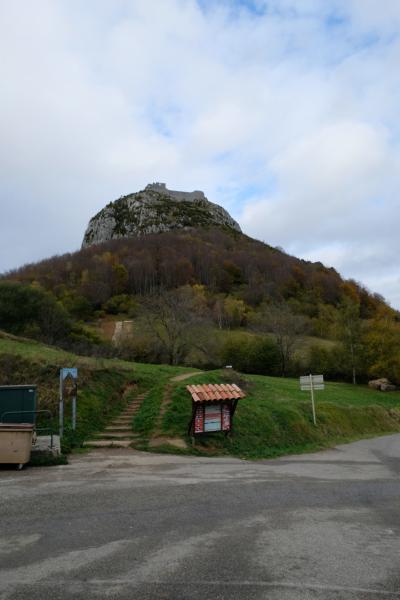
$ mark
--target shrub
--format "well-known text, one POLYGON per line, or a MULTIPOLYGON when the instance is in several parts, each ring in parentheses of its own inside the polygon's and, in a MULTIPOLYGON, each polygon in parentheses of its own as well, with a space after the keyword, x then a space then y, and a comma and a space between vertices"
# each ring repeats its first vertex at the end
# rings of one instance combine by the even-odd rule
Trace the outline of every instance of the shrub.
POLYGON ((103 304, 103 308, 106 313, 111 314, 121 314, 119 313, 127 314, 130 316, 134 316, 136 309, 136 304, 132 296, 125 294, 122 294, 113 296, 103 304))
POLYGON ((53 343, 66 338, 71 330, 71 322, 68 314, 64 307, 59 303, 51 293, 45 291, 39 287, 23 285, 11 282, 1 282, 0 287, 0 329, 16 334, 23 334, 40 339, 48 343, 53 343))
POLYGON ((279 374, 279 369, 280 361, 278 348, 275 342, 269 338, 261 337, 238 336, 228 340, 223 346, 221 354, 224 364, 230 364, 237 370, 246 373, 269 375, 275 375, 279 374))

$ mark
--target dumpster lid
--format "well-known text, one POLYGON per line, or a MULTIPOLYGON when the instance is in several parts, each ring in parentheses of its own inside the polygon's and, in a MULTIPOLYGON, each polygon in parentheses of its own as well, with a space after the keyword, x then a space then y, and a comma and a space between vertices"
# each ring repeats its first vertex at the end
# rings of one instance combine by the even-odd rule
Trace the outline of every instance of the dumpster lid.
POLYGON ((33 430, 33 424, 31 423, 4 423, 0 422, 0 431, 9 430, 33 430))
POLYGON ((36 384, 24 384, 22 385, 0 385, 0 391, 8 391, 13 390, 15 389, 20 390, 29 389, 36 390, 37 386, 36 384))

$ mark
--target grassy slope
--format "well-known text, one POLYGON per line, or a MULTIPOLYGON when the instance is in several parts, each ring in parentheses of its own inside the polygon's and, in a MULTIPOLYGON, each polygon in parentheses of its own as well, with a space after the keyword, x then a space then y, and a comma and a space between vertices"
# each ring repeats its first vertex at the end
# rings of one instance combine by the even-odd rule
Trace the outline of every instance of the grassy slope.
MULTIPOLYGON (((68 423, 65 441, 65 450, 72 444, 78 445, 96 431, 102 430, 112 416, 120 412, 128 399, 134 395, 154 388, 155 384, 161 386, 172 377, 187 370, 183 368, 160 365, 139 364, 120 360, 83 357, 27 339, 19 338, 0 332, 0 384, 38 384, 38 409, 50 409, 56 416, 58 409, 59 367, 79 367, 79 389, 77 409, 78 413, 76 435, 68 431, 68 423), (132 386, 130 392, 124 398, 123 393, 128 386, 132 386)), ((71 408, 66 404, 66 422, 71 408)))
MULTIPOLYGON (((297 380, 258 376, 246 376, 243 383, 248 396, 239 402, 234 422, 235 431, 231 439, 219 434, 202 437, 196 444, 197 451, 211 451, 251 458, 269 457, 292 452, 299 452, 332 445, 340 441, 345 441, 362 437, 400 431, 400 392, 383 394, 369 389, 365 386, 355 386, 337 383, 328 383, 325 390, 316 393, 318 426, 313 425, 309 396, 308 392, 301 392, 297 380)), ((184 435, 191 415, 191 407, 185 387, 189 381, 176 384, 172 397, 172 401, 164 417, 163 426, 166 435, 184 435)), ((219 370, 191 378, 190 383, 221 382, 223 375, 219 370)))
MULTIPOLYGON (((235 417, 235 433, 230 439, 218 434, 202 438, 193 451, 197 453, 229 454, 251 458, 264 458, 292 452, 299 452, 331 445, 337 442, 386 433, 400 431, 400 392, 382 394, 364 387, 328 382, 325 391, 316 393, 318 425, 315 429, 312 423, 309 395, 299 390, 297 380, 258 376, 246 376, 242 381, 248 396, 240 401, 235 417)), ((60 366, 77 366, 79 370, 78 428, 75 441, 71 433, 65 441, 78 444, 97 430, 101 430, 109 418, 120 411, 127 399, 122 396, 125 387, 135 385, 129 390, 128 398, 144 391, 148 393, 134 422, 134 429, 141 433, 145 442, 142 447, 146 448, 160 410, 166 383, 177 374, 188 372, 188 369, 160 365, 138 364, 119 360, 97 359, 78 356, 28 340, 9 336, 0 332, 0 384, 19 383, 37 383, 40 408, 52 408, 56 413, 58 398, 58 372, 60 366)), ((183 381, 172 384, 171 401, 164 415, 162 426, 166 436, 185 437, 191 413, 191 402, 185 387, 190 381, 183 381)), ((191 377, 190 383, 222 382, 224 375, 223 371, 212 371, 191 377)))

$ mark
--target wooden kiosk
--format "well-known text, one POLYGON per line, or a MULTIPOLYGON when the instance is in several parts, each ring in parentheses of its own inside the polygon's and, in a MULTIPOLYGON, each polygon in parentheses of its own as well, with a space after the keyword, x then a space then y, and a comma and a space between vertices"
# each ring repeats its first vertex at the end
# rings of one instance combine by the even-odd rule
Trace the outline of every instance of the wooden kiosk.
POLYGON ((235 384, 206 384, 202 385, 190 385, 185 388, 190 392, 192 399, 192 415, 188 430, 189 435, 194 436, 214 432, 224 432, 228 435, 232 429, 233 418, 239 399, 243 398, 247 395, 235 384))

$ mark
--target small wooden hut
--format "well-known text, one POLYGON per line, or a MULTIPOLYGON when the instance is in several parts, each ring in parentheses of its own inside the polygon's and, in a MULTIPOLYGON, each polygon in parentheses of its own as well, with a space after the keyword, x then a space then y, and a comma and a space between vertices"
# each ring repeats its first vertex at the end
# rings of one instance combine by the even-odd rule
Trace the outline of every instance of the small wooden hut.
POLYGON ((192 399, 192 415, 188 430, 188 434, 192 436, 207 433, 224 431, 227 435, 232 429, 233 418, 239 399, 243 398, 247 395, 235 384, 205 384, 201 385, 188 385, 187 389, 191 395, 192 399))

